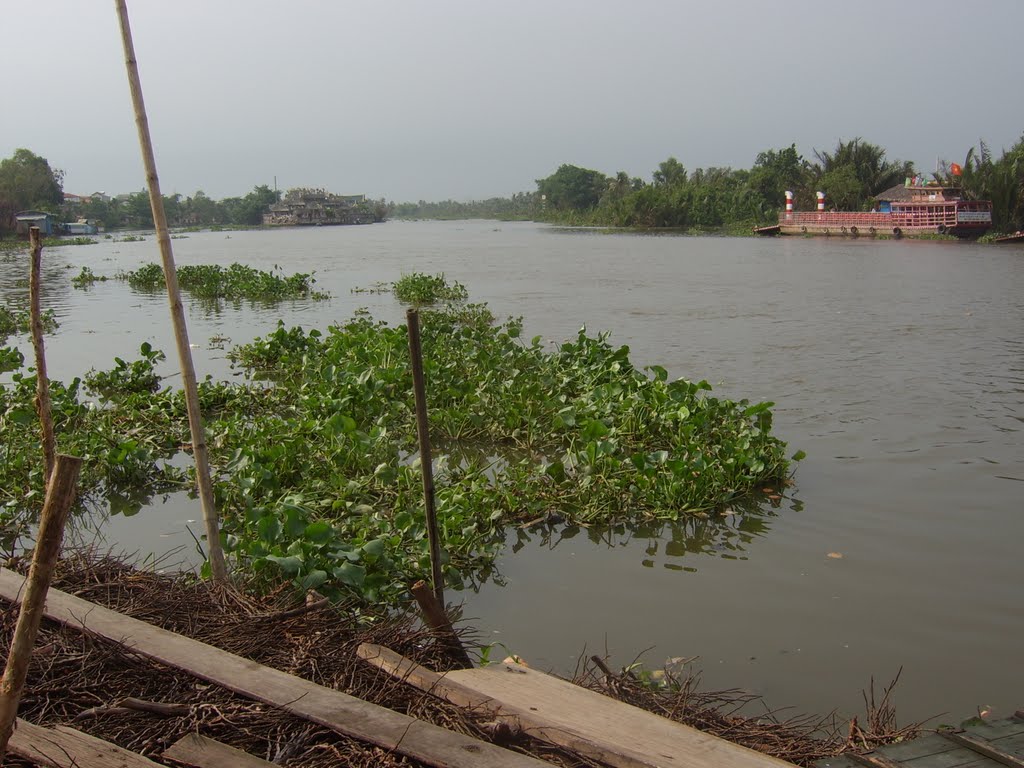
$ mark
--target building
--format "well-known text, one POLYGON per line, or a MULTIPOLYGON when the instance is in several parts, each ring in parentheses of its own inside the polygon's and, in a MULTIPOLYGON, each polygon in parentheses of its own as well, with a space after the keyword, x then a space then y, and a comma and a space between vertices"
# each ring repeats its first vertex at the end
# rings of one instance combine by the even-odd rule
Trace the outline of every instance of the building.
POLYGON ((373 223, 376 219, 374 213, 368 209, 364 195, 352 195, 346 196, 331 194, 322 189, 291 189, 280 202, 271 205, 267 213, 263 214, 263 225, 268 226, 313 226, 359 224, 373 223))
POLYGON ((33 211, 29 210, 15 214, 15 231, 18 236, 28 237, 30 228, 34 227, 38 227, 42 236, 51 236, 55 234, 58 226, 56 218, 53 214, 40 211, 33 211))

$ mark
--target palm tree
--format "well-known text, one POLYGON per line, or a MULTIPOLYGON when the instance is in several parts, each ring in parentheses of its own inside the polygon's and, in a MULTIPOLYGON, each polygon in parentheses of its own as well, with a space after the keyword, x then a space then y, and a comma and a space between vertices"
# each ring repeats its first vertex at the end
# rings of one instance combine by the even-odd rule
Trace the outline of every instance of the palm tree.
POLYGON ((857 203, 858 207, 864 206, 877 194, 899 183, 907 176, 913 174, 913 164, 909 162, 885 160, 885 150, 881 147, 865 141, 858 137, 848 142, 839 141, 834 152, 813 151, 819 163, 814 168, 816 180, 820 182, 830 173, 839 173, 843 167, 851 167, 859 182, 860 188, 857 203))

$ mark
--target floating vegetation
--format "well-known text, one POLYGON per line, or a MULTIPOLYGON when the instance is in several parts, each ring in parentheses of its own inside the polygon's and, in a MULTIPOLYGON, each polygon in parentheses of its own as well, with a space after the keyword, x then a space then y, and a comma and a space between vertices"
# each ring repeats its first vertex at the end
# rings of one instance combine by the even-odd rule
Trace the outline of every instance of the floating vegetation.
MULTIPOLYGON (((234 263, 227 268, 217 265, 187 265, 176 268, 180 288, 197 298, 205 299, 248 300, 269 302, 304 298, 318 300, 329 298, 328 294, 313 290, 314 279, 311 274, 297 273, 290 276, 255 269, 245 265, 234 263)), ((127 280, 132 287, 145 291, 162 290, 165 286, 163 270, 159 264, 151 263, 130 272, 119 275, 121 279, 127 280)))
MULTIPOLYGON (((0 343, 13 335, 31 332, 31 319, 28 310, 11 309, 6 306, 0 306, 0 343)), ((44 332, 51 332, 60 327, 53 311, 49 309, 43 311, 41 315, 41 323, 44 332)))
POLYGON ((119 238, 115 238, 115 242, 145 242, 145 237, 137 235, 126 235, 119 238))
POLYGON ((85 288, 90 286, 97 282, 103 282, 109 279, 107 276, 98 276, 87 266, 83 266, 81 272, 71 279, 72 285, 77 288, 85 288))
MULTIPOLYGON (((771 435, 771 404, 715 399, 705 381, 670 380, 664 368, 637 369, 629 360, 629 349, 583 331, 553 349, 521 338, 521 320, 498 323, 485 305, 470 304, 423 312, 422 333, 432 437, 445 452, 434 457, 437 507, 442 526, 446 581, 456 587, 486 578, 505 541, 504 526, 543 519, 581 525, 671 521, 711 515, 784 480, 790 470, 784 443, 771 435)), ((347 594, 371 601, 402 601, 408 582, 430 572, 405 331, 361 313, 347 323, 322 330, 284 327, 229 353, 248 382, 204 382, 200 388, 226 548, 239 566, 253 575, 284 576, 337 599, 347 594)), ((162 387, 155 368, 164 355, 143 344, 138 361, 115 360, 115 368, 52 387, 60 450, 89 458, 81 483, 83 496, 165 487, 182 479, 170 460, 190 441, 182 393, 162 387)), ((41 501, 43 489, 33 406, 34 375, 19 369, 0 393, 0 522, 27 520, 41 501)))
POLYGON ((458 282, 449 285, 443 274, 431 275, 416 272, 403 276, 392 284, 392 289, 396 297, 400 302, 417 306, 433 305, 442 302, 454 302, 465 301, 468 297, 468 290, 458 282))
POLYGON ((99 241, 89 237, 79 236, 77 237, 71 237, 67 238, 53 237, 44 238, 42 244, 45 247, 56 247, 69 246, 90 245, 97 244, 99 241))

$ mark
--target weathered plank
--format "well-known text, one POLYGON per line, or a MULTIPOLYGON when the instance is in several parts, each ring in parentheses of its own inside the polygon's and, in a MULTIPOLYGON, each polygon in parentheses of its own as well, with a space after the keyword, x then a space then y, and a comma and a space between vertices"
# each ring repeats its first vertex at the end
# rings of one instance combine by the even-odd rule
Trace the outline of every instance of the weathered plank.
POLYGON ((212 739, 193 733, 180 739, 163 753, 163 757, 172 759, 197 768, 274 768, 274 764, 212 739))
MULTIPOLYGON (((971 750, 950 742, 952 748, 945 751, 911 759, 905 759, 898 762, 905 768, 963 768, 969 764, 976 762, 980 756, 971 750)), ((889 756, 888 747, 883 747, 869 754, 889 756)), ((998 768, 998 766, 990 763, 990 768, 998 768)))
POLYGON ((478 707, 515 724, 530 736, 575 750, 591 758, 619 768, 709 768, 727 765, 731 768, 790 768, 790 764, 645 711, 538 671, 511 664, 503 664, 481 669, 457 670, 438 675, 390 652, 384 655, 378 647, 364 646, 359 655, 369 661, 376 655, 382 668, 393 668, 398 677, 460 705, 478 707))
POLYGON ((962 733, 958 732, 943 732, 943 735, 961 746, 1011 768, 1024 768, 1024 759, 1018 754, 1008 751, 1001 746, 999 741, 990 741, 982 737, 974 735, 969 732, 962 733))
POLYGON ((34 725, 18 718, 16 728, 8 744, 8 752, 47 768, 162 768, 160 765, 138 754, 74 729, 62 726, 47 728, 34 725))
POLYGON ((935 733, 931 733, 906 741, 884 746, 879 751, 891 759, 901 762, 943 753, 957 749, 957 745, 935 733))
MULTIPOLYGON (((238 656, 194 640, 128 617, 51 588, 47 600, 46 617, 126 646, 135 652, 250 698, 267 703, 342 734, 406 755, 438 768, 537 768, 547 763, 415 719, 238 656)), ((19 574, 0 568, 0 598, 17 603, 23 579, 19 574)))

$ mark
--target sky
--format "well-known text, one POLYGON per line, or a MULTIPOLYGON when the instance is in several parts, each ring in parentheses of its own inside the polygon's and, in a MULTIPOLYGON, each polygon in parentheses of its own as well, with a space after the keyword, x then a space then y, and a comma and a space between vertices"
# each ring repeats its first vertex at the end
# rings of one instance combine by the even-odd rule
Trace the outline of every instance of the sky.
MULTIPOLYGON (((912 160, 922 172, 934 170, 936 160, 959 161, 982 139, 998 154, 1024 135, 1020 30, 1024 29, 1024 0, 816 0, 617 0, 275 0, 127 0, 162 192, 189 196, 199 189, 215 199, 245 194, 257 185, 306 186, 397 201, 482 199, 530 190, 564 163, 649 179, 659 163, 673 155, 687 167, 751 167, 760 151, 795 146, 806 157, 857 136, 886 148, 888 159, 912 160)), ((31 3, 4 2, 1 11, 0 159, 26 147, 64 171, 65 193, 134 192, 145 186, 114 1, 41 0, 31 3)))

